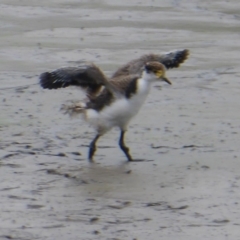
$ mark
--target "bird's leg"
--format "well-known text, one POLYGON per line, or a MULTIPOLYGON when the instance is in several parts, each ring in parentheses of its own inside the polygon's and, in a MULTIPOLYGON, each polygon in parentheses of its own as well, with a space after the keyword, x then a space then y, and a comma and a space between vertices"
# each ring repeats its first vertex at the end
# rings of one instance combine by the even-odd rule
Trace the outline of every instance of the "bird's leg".
POLYGON ((96 143, 99 138, 101 135, 99 134, 97 134, 90 144, 89 147, 89 153, 88 158, 90 162, 93 162, 93 157, 95 152, 97 148, 96 147, 96 143))
POLYGON ((128 160, 129 161, 133 161, 133 160, 129 152, 129 148, 125 145, 124 141, 124 137, 125 131, 121 130, 121 132, 119 140, 119 146, 121 149, 125 154, 128 160))

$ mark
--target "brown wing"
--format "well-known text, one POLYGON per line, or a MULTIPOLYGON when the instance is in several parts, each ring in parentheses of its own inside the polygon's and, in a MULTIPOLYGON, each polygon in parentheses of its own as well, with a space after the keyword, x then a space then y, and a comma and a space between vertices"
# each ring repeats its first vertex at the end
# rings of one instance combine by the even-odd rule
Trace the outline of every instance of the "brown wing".
POLYGON ((40 76, 40 85, 44 88, 51 89, 64 88, 70 86, 78 86, 86 90, 88 94, 93 94, 98 92, 103 85, 108 81, 104 74, 102 72, 96 65, 92 64, 84 64, 78 67, 70 67, 60 68, 54 71, 42 73, 40 76))
POLYGON ((189 50, 187 49, 183 49, 185 50, 180 50, 167 53, 159 56, 159 60, 158 61, 162 63, 168 69, 174 68, 178 68, 180 65, 182 63, 187 59, 189 54, 189 50))
POLYGON ((91 108, 100 111, 106 106, 110 105, 114 99, 121 97, 131 98, 132 95, 136 92, 137 88, 137 82, 138 76, 136 75, 129 75, 127 76, 122 76, 118 78, 112 79, 108 82, 112 85, 113 88, 117 90, 117 94, 116 95, 115 91, 111 91, 110 89, 106 88, 103 89, 100 94, 94 97, 91 97, 89 102, 88 103, 87 101, 86 108, 91 108))
POLYGON ((159 55, 155 54, 151 54, 145 55, 137 59, 131 61, 120 68, 113 74, 112 78, 115 78, 123 75, 136 74, 140 75, 143 69, 143 66, 148 62, 153 61, 157 61, 161 63, 168 69, 173 68, 177 68, 182 63, 186 60, 189 54, 189 50, 185 49, 184 50, 180 50, 171 52, 164 54, 159 55))
POLYGON ((138 75, 128 75, 126 76, 122 76, 111 79, 110 83, 122 92, 125 97, 130 98, 132 94, 134 94, 137 90, 137 81, 139 77, 138 75))

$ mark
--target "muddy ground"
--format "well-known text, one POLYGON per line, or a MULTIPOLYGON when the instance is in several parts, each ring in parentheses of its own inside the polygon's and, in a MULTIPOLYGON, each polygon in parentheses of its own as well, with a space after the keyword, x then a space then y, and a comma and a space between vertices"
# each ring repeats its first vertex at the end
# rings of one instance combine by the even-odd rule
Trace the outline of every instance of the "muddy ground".
POLYGON ((0 0, 0 32, 0 100, 1 104, 0 125, 0 239, 86 240, 90 239, 115 240, 146 240, 193 240, 234 240, 240 237, 240 154, 239 150, 240 118, 240 53, 240 5, 238 0, 203 1, 171 0, 154 1, 146 0, 103 0, 99 1, 35 0, 0 0), (100 140, 95 164, 90 164, 86 161, 89 141, 94 137, 94 131, 79 119, 70 119, 59 111, 60 106, 68 100, 82 99, 84 95, 74 88, 51 91, 41 89, 38 84, 38 76, 42 72, 62 66, 77 66, 81 60, 94 61, 109 75, 124 63, 145 53, 158 53, 187 48, 192 52, 189 58, 180 68, 169 71, 168 76, 173 82, 172 86, 155 84, 145 105, 137 117, 131 122, 126 139, 134 157, 150 160, 128 164, 117 145, 119 131, 113 130, 100 140))

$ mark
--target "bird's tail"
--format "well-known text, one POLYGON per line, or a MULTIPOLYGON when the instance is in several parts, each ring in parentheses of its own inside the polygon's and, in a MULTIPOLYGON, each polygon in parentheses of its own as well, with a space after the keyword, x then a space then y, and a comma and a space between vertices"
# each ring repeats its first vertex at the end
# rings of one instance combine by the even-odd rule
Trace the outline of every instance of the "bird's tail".
POLYGON ((67 104, 63 104, 60 109, 64 114, 69 114, 70 117, 75 117, 79 115, 80 114, 84 113, 86 105, 85 103, 81 102, 74 102, 67 104))

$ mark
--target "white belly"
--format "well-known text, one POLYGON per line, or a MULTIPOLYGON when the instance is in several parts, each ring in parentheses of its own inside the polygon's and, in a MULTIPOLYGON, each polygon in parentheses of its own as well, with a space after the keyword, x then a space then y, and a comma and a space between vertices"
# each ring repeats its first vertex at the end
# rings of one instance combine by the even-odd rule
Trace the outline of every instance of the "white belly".
POLYGON ((98 112, 92 109, 88 109, 86 112, 86 118, 88 122, 100 132, 104 133, 112 128, 112 127, 117 126, 122 129, 126 129, 127 125, 131 118, 136 115, 143 104, 147 96, 149 91, 149 87, 147 83, 143 82, 138 82, 138 92, 128 99, 124 97, 119 99, 118 99, 109 106, 106 106, 102 111, 98 112))

